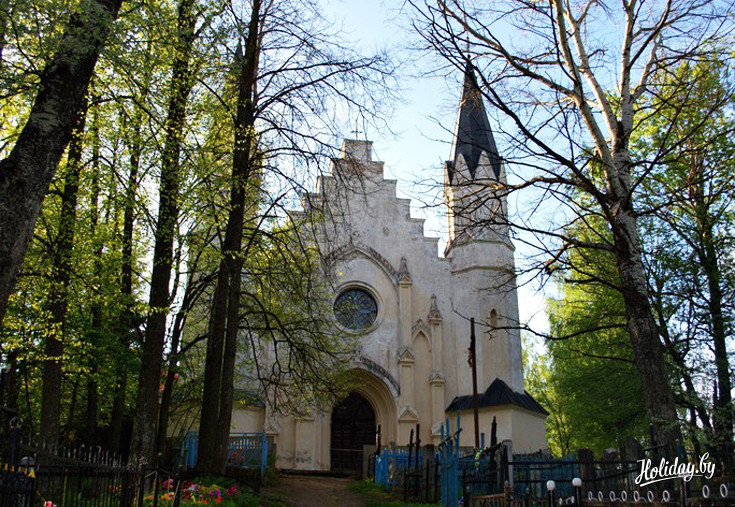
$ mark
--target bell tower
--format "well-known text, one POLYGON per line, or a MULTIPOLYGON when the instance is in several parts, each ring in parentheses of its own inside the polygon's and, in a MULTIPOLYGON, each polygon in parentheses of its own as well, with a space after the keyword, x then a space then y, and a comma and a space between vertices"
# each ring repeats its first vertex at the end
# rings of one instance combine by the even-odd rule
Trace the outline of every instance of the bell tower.
MULTIPOLYGON (((507 201, 505 195, 506 176, 503 162, 498 152, 472 65, 467 63, 450 158, 445 165, 445 199, 448 209, 449 235, 445 256, 452 262, 452 282, 466 288, 463 299, 459 304, 464 315, 473 316, 485 325, 478 336, 478 381, 482 390, 499 377, 517 392, 524 393, 523 386, 517 293, 514 260, 514 247, 509 236, 507 201)), ((463 362, 466 330, 460 328, 455 331, 457 336, 455 356, 463 362)))

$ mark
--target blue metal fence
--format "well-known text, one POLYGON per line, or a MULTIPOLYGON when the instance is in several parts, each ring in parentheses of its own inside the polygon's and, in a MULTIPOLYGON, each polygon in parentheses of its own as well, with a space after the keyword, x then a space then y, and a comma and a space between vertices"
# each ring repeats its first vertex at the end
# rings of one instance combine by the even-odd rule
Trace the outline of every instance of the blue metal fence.
POLYGON ((453 434, 450 427, 449 418, 446 419, 446 427, 442 424, 441 431, 441 436, 442 440, 439 446, 440 452, 441 484, 441 505, 444 507, 457 507, 459 499, 460 486, 459 469, 460 434, 461 430, 459 413, 458 412, 455 432, 453 434))
POLYGON ((402 449, 396 450, 383 449, 379 455, 375 457, 375 483, 381 485, 387 489, 391 489, 396 486, 400 485, 403 480, 406 471, 415 467, 415 462, 423 463, 423 451, 418 451, 418 459, 415 451, 411 452, 402 449))
MULTIPOLYGON (((260 476, 264 478, 267 466, 268 444, 265 432, 259 433, 231 433, 228 454, 228 466, 260 470, 260 476)), ((190 431, 185 435, 182 447, 182 461, 184 470, 190 470, 196 466, 198 455, 198 432, 190 431)))

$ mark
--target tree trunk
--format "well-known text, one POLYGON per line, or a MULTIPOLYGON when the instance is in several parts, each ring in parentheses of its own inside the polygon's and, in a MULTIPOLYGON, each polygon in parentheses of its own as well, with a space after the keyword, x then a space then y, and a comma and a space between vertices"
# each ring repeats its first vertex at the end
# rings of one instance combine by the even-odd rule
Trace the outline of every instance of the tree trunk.
POLYGON ((628 331, 635 356, 635 362, 643 389, 645 406, 650 419, 653 424, 658 444, 664 444, 672 447, 682 439, 665 360, 649 298, 647 280, 641 257, 640 241, 638 235, 636 221, 628 200, 612 206, 616 261, 620 280, 620 286, 626 309, 628 331))
POLYGON ((77 114, 73 136, 68 155, 67 173, 65 177, 58 228, 52 259, 52 266, 50 298, 50 327, 47 333, 44 350, 45 358, 43 363, 40 438, 43 445, 52 446, 58 442, 62 379, 62 360, 68 301, 67 302, 72 269, 72 252, 74 244, 74 237, 79 180, 82 166, 83 136, 87 110, 86 98, 77 114))
POLYGON ((217 281, 209 317, 202 403, 198 440, 198 454, 196 467, 200 472, 209 473, 214 473, 216 468, 216 434, 219 417, 222 375, 222 360, 224 336, 224 326, 226 318, 226 298, 229 275, 228 277, 227 267, 220 262, 217 281))
MULTIPOLYGON (((138 182, 138 176, 143 148, 141 136, 143 113, 140 107, 136 107, 132 121, 131 129, 132 135, 128 143, 130 165, 125 192, 123 219, 123 230, 121 242, 121 269, 120 292, 122 309, 118 326, 118 339, 119 351, 116 374, 117 378, 111 415, 110 436, 110 447, 119 453, 121 452, 122 424, 125 414, 126 398, 128 379, 128 364, 132 339, 137 325, 133 308, 135 304, 133 293, 134 235, 138 182)), ((143 82, 143 90, 139 102, 144 102, 147 96, 147 90, 150 75, 145 75, 143 82)))
POLYGON ((181 0, 178 9, 178 32, 172 72, 171 94, 165 127, 166 135, 159 191, 159 209, 156 230, 148 316, 144 343, 142 349, 142 361, 137 394, 137 405, 133 435, 133 453, 147 459, 151 464, 155 458, 158 412, 158 399, 167 316, 170 299, 169 287, 173 260, 173 247, 179 212, 179 189, 181 176, 179 158, 186 115, 186 107, 193 82, 189 69, 195 35, 194 0, 181 0))
POLYGON ((706 258, 701 261, 707 280, 709 292, 708 308, 712 324, 712 336, 718 387, 717 398, 717 404, 713 413, 714 432, 719 456, 730 464, 732 460, 733 424, 732 387, 726 342, 726 336, 722 306, 721 276, 716 253, 711 243, 705 246, 706 258))
POLYGON ((75 440, 74 429, 76 417, 77 395, 78 391, 80 376, 75 376, 70 397, 68 417, 67 420, 65 436, 69 443, 74 443, 75 440))
POLYGON ((197 467, 201 472, 224 473, 227 457, 234 391, 234 372, 239 326, 242 261, 241 255, 245 209, 251 177, 256 174, 257 140, 255 134, 255 113, 256 85, 260 48, 261 2, 255 0, 252 6, 244 57, 238 54, 235 61, 239 65, 237 111, 235 122, 233 161, 231 184, 230 207, 224 241, 221 247, 221 255, 216 288, 210 312, 202 410, 199 433, 199 451, 197 467))
POLYGON ((42 202, 65 149, 69 142, 100 51, 123 0, 83 0, 80 12, 72 16, 63 36, 53 57, 42 73, 38 92, 27 121, 8 157, 0 162, 0 323, 4 317, 9 297, 32 235, 42 202))
MULTIPOLYGON (((99 289, 93 297, 91 308, 91 330, 87 335, 91 351, 88 355, 88 366, 90 373, 87 380, 87 395, 85 443, 89 446, 97 444, 98 416, 98 362, 99 339, 103 332, 102 305, 101 307, 99 289)), ((94 245, 94 274, 95 286, 99 287, 102 283, 102 262, 103 248, 102 243, 97 236, 97 226, 99 219, 98 203, 100 191, 99 136, 98 113, 95 107, 93 111, 92 133, 93 141, 92 180, 91 184, 89 214, 90 236, 94 245)))
MULTIPOLYGON (((234 394, 234 371, 237 353, 237 346, 240 318, 240 306, 242 262, 241 258, 237 253, 231 263, 228 305, 227 324, 223 358, 221 394, 218 419, 216 429, 215 443, 216 457, 216 470, 224 472, 229 450, 229 440, 234 394)), ((239 241, 236 253, 241 251, 243 221, 243 208, 242 203, 233 220, 234 224, 233 229, 239 225, 239 241)), ((228 227, 230 223, 228 219, 228 227)))
MULTIPOLYGON (((684 356, 671 339, 667 325, 664 307, 664 303, 658 293, 653 299, 653 305, 658 323, 658 330, 663 342, 665 353, 671 358, 672 364, 686 390, 684 395, 680 400, 675 397, 675 401, 680 406, 686 407, 693 414, 699 418, 702 429, 709 439, 712 433, 712 427, 706 404, 698 394, 694 384, 691 370, 686 363, 684 356)), ((694 435, 691 442, 694 443, 694 435)))
POLYGON ((171 349, 169 357, 167 374, 161 396, 161 400, 158 421, 157 452, 160 454, 166 451, 164 443, 167 436, 169 418, 169 414, 178 366, 180 341, 186 316, 186 311, 180 311, 177 315, 174 323, 171 340, 171 349))
MULTIPOLYGON (((86 429, 84 441, 89 446, 93 446, 97 443, 98 413, 99 398, 98 393, 98 386, 97 382, 98 368, 96 361, 94 359, 90 367, 90 374, 87 383, 87 394, 86 419, 85 423, 86 429)), ((93 315, 93 321, 97 320, 97 317, 93 315)))
POLYGON ((4 372, 4 384, 2 389, 0 389, 0 406, 5 408, 0 414, 0 442, 5 442, 0 445, 0 452, 9 453, 9 448, 10 440, 9 436, 10 428, 10 420, 14 417, 20 415, 18 404, 19 380, 18 364, 17 359, 19 350, 15 349, 8 352, 7 357, 7 366, 4 372))
MULTIPOLYGON (((709 295, 707 302, 710 320, 717 381, 716 403, 713 412, 714 442, 720 459, 727 461, 728 466, 731 462, 733 435, 733 411, 731 391, 732 387, 726 342, 725 320, 723 312, 722 278, 716 248, 712 221, 710 215, 708 200, 702 193, 704 180, 693 189, 698 194, 695 199, 695 211, 700 232, 700 247, 696 249, 704 273, 706 278, 709 295)), ((702 172, 702 166, 697 169, 702 172)))

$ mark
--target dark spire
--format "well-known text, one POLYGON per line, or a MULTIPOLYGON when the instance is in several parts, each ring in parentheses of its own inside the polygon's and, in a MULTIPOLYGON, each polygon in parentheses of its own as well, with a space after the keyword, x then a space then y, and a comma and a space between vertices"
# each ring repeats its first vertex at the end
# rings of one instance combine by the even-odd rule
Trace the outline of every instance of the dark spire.
POLYGON ((239 71, 239 67, 244 57, 242 46, 242 42, 240 38, 238 41, 237 48, 236 47, 234 62, 235 60, 236 67, 238 67, 238 71, 239 71))
POLYGON ((482 96, 476 80, 472 64, 468 61, 465 71, 465 75, 454 140, 450 160, 447 164, 450 182, 452 181, 458 157, 461 153, 467 163, 470 174, 474 178, 482 152, 486 152, 491 162, 496 179, 500 176, 501 163, 484 106, 482 96))

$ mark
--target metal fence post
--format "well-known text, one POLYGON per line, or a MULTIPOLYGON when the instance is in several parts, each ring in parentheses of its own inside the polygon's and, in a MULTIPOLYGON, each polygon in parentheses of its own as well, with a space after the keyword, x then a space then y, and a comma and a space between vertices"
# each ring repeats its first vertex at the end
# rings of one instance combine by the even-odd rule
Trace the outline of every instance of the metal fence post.
POLYGON ((262 440, 261 463, 261 471, 260 469, 261 478, 265 477, 267 465, 268 455, 268 445, 266 431, 262 431, 262 440))
POLYGON ((682 477, 681 482, 680 503, 681 507, 686 507, 688 502, 688 484, 682 477))
POLYGON ((438 489, 440 485, 440 478, 439 471, 440 461, 439 454, 435 452, 434 459, 434 492, 433 501, 435 502, 439 500, 439 491, 438 489))
POLYGON ((139 472, 138 477, 138 502, 137 507, 143 507, 143 502, 145 486, 145 469, 144 460, 140 460, 138 468, 139 472))
POLYGON ((159 454, 156 464, 154 475, 153 501, 153 507, 158 507, 159 486, 160 478, 160 460, 161 456, 159 454))

